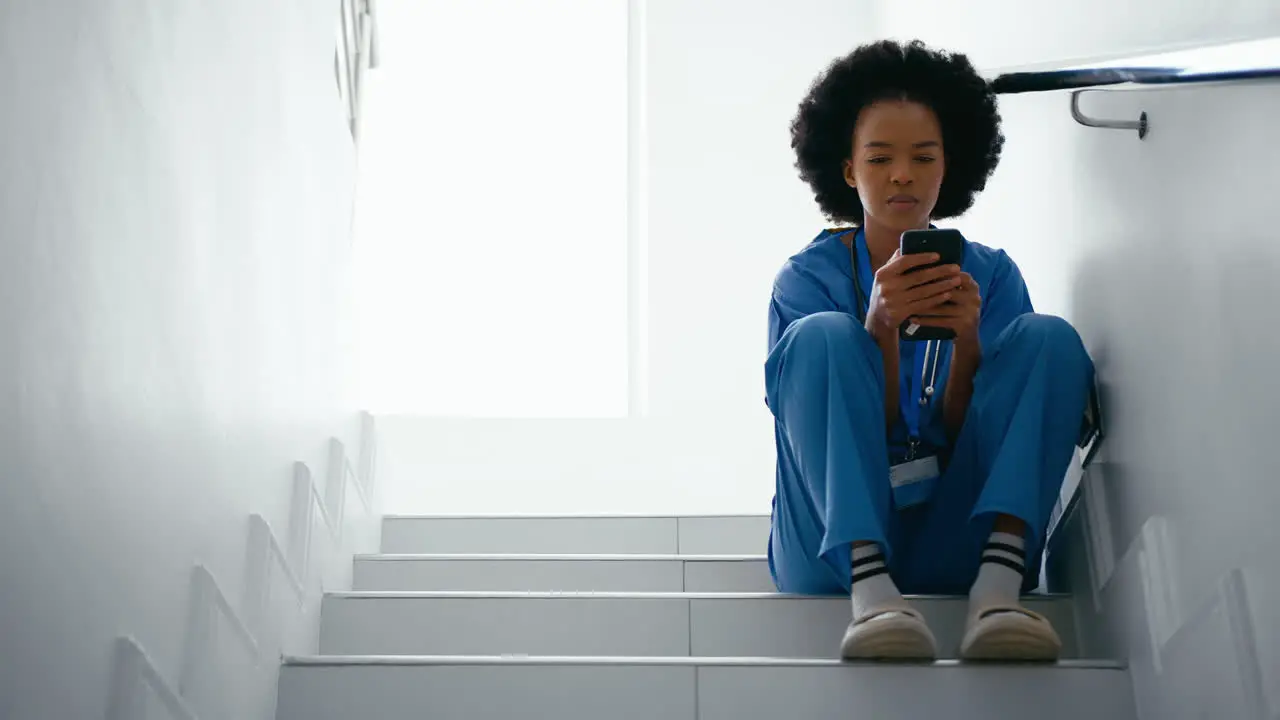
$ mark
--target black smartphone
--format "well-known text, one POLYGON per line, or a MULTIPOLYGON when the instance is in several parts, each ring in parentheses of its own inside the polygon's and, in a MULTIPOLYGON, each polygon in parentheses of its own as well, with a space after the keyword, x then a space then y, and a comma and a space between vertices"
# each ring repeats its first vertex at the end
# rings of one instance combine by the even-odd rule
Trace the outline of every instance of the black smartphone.
MULTIPOLYGON (((957 229, 928 229, 926 230, 913 230, 903 233, 900 240, 900 250, 903 255, 925 253, 936 253, 940 258, 938 262, 917 267, 907 273, 907 275, 930 268, 945 265, 962 266, 965 242, 963 236, 957 229)), ((900 339, 914 341, 949 340, 954 338, 954 332, 949 329, 915 325, 906 320, 900 327, 900 339)))

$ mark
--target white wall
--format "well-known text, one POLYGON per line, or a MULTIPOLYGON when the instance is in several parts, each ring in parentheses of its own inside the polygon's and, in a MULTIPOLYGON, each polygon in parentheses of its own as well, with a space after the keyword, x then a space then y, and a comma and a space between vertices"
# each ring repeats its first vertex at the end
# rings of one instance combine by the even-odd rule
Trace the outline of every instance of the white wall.
POLYGON ((261 513, 283 539, 295 459, 323 474, 329 436, 354 439, 357 419, 348 389, 347 233, 353 158, 331 71, 337 7, 291 0, 176 3, 159 0, 0 2, 0 312, 0 698, 0 716, 8 720, 103 718, 115 637, 134 635, 172 685, 178 676, 194 565, 206 566, 233 603, 240 598, 249 513, 261 513))
MULTIPOLYGON (((1142 718, 1280 718, 1280 565, 1275 558, 1275 512, 1280 505, 1271 440, 1280 393, 1272 368, 1280 339, 1256 326, 1274 305, 1270 292, 1280 262, 1273 208, 1280 177, 1280 149, 1273 140, 1280 85, 1269 83, 1090 94, 1083 105, 1092 116, 1134 119, 1145 109, 1153 128, 1144 142, 1134 132, 1085 128, 1071 121, 1066 93, 1008 96, 1000 101, 1008 140, 1004 162, 976 208, 956 225, 971 237, 1005 247, 1023 267, 1037 305, 1075 321, 1098 365, 1110 437, 1086 477, 1079 540, 1066 543, 1089 653, 1129 659, 1142 718)), ((1051 55, 1107 54, 1123 48, 1218 39, 1240 32, 1280 34, 1280 5, 1262 0, 1209 9, 1160 3, 1108 3, 1063 4, 1036 23, 1010 6, 1007 22, 977 22, 947 11, 951 3, 894 3, 887 32, 912 35, 923 28, 926 41, 969 49, 992 64, 1024 64, 1043 51, 1051 55), (1096 34, 1080 33, 1092 9, 1111 17, 1159 18, 1163 25, 1098 25, 1096 34)))
POLYGON ((1004 98, 1012 161, 988 195, 985 206, 1011 208, 1004 218, 994 210, 964 228, 1008 239, 1014 257, 1035 270, 1027 272, 1034 293, 1054 296, 1053 308, 1076 322, 1098 364, 1109 431, 1103 453, 1085 478, 1089 549, 1077 561, 1075 584, 1087 617, 1082 623, 1099 655, 1116 653, 1131 660, 1144 718, 1215 716, 1261 718, 1258 694, 1242 685, 1251 674, 1270 679, 1270 714, 1279 711, 1280 645, 1280 570, 1267 549, 1276 543, 1273 515, 1280 502, 1268 449, 1280 387, 1269 378, 1268 360, 1280 347, 1272 336, 1251 332, 1253 314, 1268 312, 1270 276, 1280 264, 1269 204, 1280 181, 1280 155, 1271 144, 1268 115, 1280 110, 1275 83, 1142 92, 1092 99, 1091 113, 1126 118, 1145 108, 1154 128, 1146 141, 1119 131, 1089 130, 1071 122, 1060 94, 1004 98))
POLYGON ((845 0, 806 0, 782 4, 768 0, 649 0, 644 4, 645 102, 647 109, 647 416, 625 420, 466 420, 387 417, 381 423, 388 512, 767 512, 773 488, 773 449, 770 417, 763 401, 767 301, 773 275, 788 256, 803 247, 824 226, 806 186, 797 177, 789 144, 789 122, 810 83, 829 61, 873 36, 869 5, 845 0))
POLYGON ((1103 453, 1084 479, 1088 545, 1073 587, 1080 594, 1096 649, 1130 658, 1143 718, 1200 717, 1274 718, 1280 711, 1280 567, 1275 558, 1275 512, 1280 503, 1271 448, 1280 394, 1270 360, 1280 349, 1276 335, 1257 331, 1254 318, 1274 306, 1270 290, 1280 263, 1272 206, 1280 178, 1280 152, 1272 141, 1274 114, 1280 111, 1280 85, 1274 82, 1208 88, 1165 90, 1094 98, 1091 113, 1130 118, 1145 109, 1151 117, 1152 133, 1141 143, 1134 134, 1073 126, 1060 96, 1007 98, 1003 106, 1016 132, 1009 137, 1025 171, 1004 176, 987 205, 1023 204, 1007 221, 990 217, 983 229, 1013 238, 1020 228, 1035 227, 1017 237, 1015 256, 1033 258, 1039 280, 1056 267, 1068 300, 1061 310, 1078 325, 1098 365, 1109 432, 1103 453), (1034 227, 1022 222, 1038 210, 1042 219, 1034 227))

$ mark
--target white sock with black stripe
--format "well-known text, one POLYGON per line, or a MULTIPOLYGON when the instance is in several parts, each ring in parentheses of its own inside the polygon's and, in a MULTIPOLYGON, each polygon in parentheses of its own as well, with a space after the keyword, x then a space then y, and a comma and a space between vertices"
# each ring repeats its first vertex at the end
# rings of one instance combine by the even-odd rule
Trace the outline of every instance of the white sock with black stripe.
POLYGON ((1022 537, 1007 533, 994 532, 984 547, 979 574, 970 591, 970 608, 1018 605, 1026 564, 1025 541, 1022 537))
POLYGON ((852 591, 853 617, 857 619, 872 611, 888 607, 905 607, 906 603, 890 576, 882 550, 876 543, 852 547, 852 591))

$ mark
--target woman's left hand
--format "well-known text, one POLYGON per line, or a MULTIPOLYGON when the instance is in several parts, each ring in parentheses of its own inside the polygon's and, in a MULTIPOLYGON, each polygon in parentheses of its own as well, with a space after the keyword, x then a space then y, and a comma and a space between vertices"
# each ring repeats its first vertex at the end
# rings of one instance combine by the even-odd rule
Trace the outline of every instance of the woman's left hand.
POLYGON ((951 300, 930 310, 928 314, 913 318, 914 322, 927 327, 949 328, 956 333, 955 343, 958 349, 979 350, 979 325, 981 310, 981 298, 977 282, 967 273, 961 272, 961 285, 953 291, 951 300))

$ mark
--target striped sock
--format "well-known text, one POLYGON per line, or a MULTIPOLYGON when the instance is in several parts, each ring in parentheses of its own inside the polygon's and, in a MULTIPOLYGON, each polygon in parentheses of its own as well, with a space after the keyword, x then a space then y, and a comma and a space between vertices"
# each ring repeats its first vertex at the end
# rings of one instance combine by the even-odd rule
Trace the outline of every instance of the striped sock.
POLYGON ((902 607, 906 604, 889 574, 884 554, 877 544, 854 546, 852 553, 852 590, 853 618, 859 618, 872 611, 889 606, 902 607))
POLYGON ((1016 605, 1019 600, 1026 564, 1025 540, 1017 535, 996 532, 991 535, 983 551, 982 560, 978 576, 971 589, 970 596, 971 607, 980 608, 1001 605, 1016 605))

